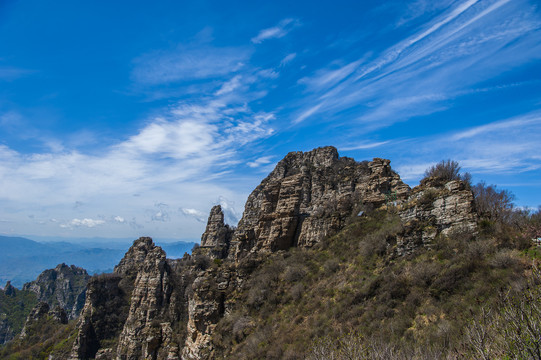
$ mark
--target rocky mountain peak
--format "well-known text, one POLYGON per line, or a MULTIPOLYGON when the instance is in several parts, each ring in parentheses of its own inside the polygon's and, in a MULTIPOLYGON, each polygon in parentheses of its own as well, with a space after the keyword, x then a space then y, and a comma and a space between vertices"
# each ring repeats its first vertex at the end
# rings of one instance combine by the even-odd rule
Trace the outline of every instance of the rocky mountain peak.
POLYGON ((161 253, 165 259, 165 254, 161 248, 155 245, 150 237, 140 237, 139 239, 135 240, 133 244, 121 260, 118 265, 114 267, 114 272, 121 275, 127 276, 135 280, 135 277, 141 266, 144 264, 145 260, 150 253, 161 253))
POLYGON ((212 258, 223 258, 227 256, 227 252, 229 248, 230 242, 232 237, 233 231, 224 221, 224 214, 220 205, 216 205, 211 210, 207 224, 206 229, 201 238, 201 245, 197 252, 205 254, 212 258))
POLYGON ((39 302, 46 302, 50 307, 59 306, 67 312, 70 319, 76 318, 79 314, 84 304, 85 295, 87 282, 90 277, 85 269, 73 265, 69 266, 63 263, 58 265, 53 269, 45 270, 39 275, 37 279, 24 285, 22 290, 28 290, 34 292, 37 296, 39 302))
POLYGON ((347 218, 364 205, 379 206, 385 203, 388 194, 393 194, 397 198, 406 198, 410 189, 390 167, 390 160, 376 158, 371 162, 358 162, 353 159, 339 156, 335 147, 321 147, 308 152, 297 152, 289 153, 249 196, 245 206, 245 211, 233 236, 229 257, 236 258, 252 251, 271 251, 284 250, 293 246, 310 247, 342 228, 347 218))
POLYGON ((94 277, 88 286, 88 293, 78 326, 79 330, 72 352, 72 358, 185 359, 213 359, 213 345, 211 340, 219 321, 231 311, 235 294, 249 284, 251 274, 270 254, 293 247, 310 248, 343 229, 348 221, 364 210, 378 209, 391 211, 401 224, 396 236, 385 237, 385 247, 398 256, 412 252, 420 246, 429 245, 436 235, 464 228, 474 231, 476 218, 473 214, 472 195, 464 183, 456 181, 438 185, 426 183, 411 190, 390 167, 390 160, 379 158, 361 162, 345 157, 340 157, 335 147, 323 147, 307 152, 293 152, 288 154, 248 197, 243 215, 236 229, 225 224, 223 209, 218 204, 211 209, 205 231, 201 238, 201 246, 193 251, 192 255, 179 260, 166 259, 164 251, 145 236, 136 240, 111 275, 94 277))
POLYGON ((307 166, 318 169, 332 166, 339 158, 338 152, 336 148, 331 146, 321 147, 308 152, 297 151, 288 153, 276 166, 274 170, 269 175, 270 178, 283 178, 298 173, 302 168, 307 166))
POLYGON ((5 285, 3 290, 5 294, 5 295, 10 296, 14 296, 17 290, 11 283, 10 281, 7 281, 6 285, 5 285))

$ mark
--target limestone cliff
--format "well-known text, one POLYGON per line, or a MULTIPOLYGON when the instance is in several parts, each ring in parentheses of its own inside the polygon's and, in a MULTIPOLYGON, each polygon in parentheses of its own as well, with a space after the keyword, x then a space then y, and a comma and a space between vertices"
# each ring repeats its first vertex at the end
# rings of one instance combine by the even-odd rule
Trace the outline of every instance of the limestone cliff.
POLYGON ((390 161, 377 158, 370 162, 357 162, 351 158, 339 157, 335 147, 323 147, 306 153, 300 152, 289 153, 249 196, 245 206, 244 214, 233 237, 231 256, 236 259, 251 251, 268 251, 285 250, 293 246, 310 247, 342 228, 346 219, 356 209, 360 209, 362 205, 378 206, 385 203, 387 194, 396 194, 397 199, 405 199, 410 189, 389 166, 390 161))
POLYGON ((247 284, 251 274, 271 253, 286 250, 292 247, 311 248, 343 228, 349 219, 356 217, 359 212, 377 208, 385 208, 398 214, 405 227, 395 244, 397 256, 414 251, 416 247, 428 245, 437 234, 447 234, 455 230, 475 231, 476 219, 473 210, 471 192, 459 180, 436 186, 428 181, 411 190, 390 167, 390 161, 376 158, 369 162, 360 162, 338 155, 336 148, 326 147, 307 152, 295 152, 288 154, 248 197, 243 215, 236 230, 224 223, 224 216, 220 206, 212 207, 199 249, 179 260, 166 259, 165 253, 148 238, 137 239, 111 275, 95 277, 88 283, 86 301, 78 323, 78 334, 70 357, 75 359, 212 359, 214 351, 211 340, 219 321, 230 311, 237 292, 247 284))
POLYGON ((224 215, 220 205, 216 205, 211 209, 206 228, 201 238, 200 252, 204 253, 213 259, 215 258, 222 259, 227 256, 232 236, 234 232, 224 221, 224 215))
POLYGON ((25 290, 20 290, 16 288, 8 281, 2 290, 0 288, 0 345, 4 344, 16 337, 21 331, 25 323, 26 317, 33 309, 37 302, 36 295, 32 292, 25 290))
POLYGON ((473 195, 467 184, 459 180, 453 180, 442 184, 435 179, 429 178, 423 180, 421 184, 412 190, 407 199, 399 204, 399 214, 405 226, 405 231, 397 240, 397 254, 402 255, 413 251, 420 246, 429 246, 438 234, 448 235, 454 232, 466 232, 472 234, 476 233, 478 219, 474 207, 473 195))
POLYGON ((49 320, 56 323, 61 324, 68 324, 68 316, 64 309, 58 305, 51 309, 47 302, 40 302, 34 307, 29 315, 21 332, 20 337, 23 338, 27 337, 32 330, 33 327, 38 327, 40 322, 49 320))
POLYGON ((90 277, 85 269, 72 265, 60 264, 53 269, 45 270, 39 275, 37 279, 24 285, 22 290, 28 290, 33 292, 38 296, 38 301, 47 303, 52 308, 58 305, 65 310, 69 319, 75 319, 79 314, 84 304, 85 295, 87 282, 90 277))

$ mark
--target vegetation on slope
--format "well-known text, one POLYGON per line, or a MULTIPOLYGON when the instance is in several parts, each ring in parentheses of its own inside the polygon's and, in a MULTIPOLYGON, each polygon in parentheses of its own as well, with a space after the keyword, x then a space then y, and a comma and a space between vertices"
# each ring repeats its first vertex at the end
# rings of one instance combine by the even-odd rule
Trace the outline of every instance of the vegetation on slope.
POLYGON ((0 348, 0 358, 12 360, 27 360, 31 359, 42 360, 48 359, 52 353, 55 359, 67 359, 69 355, 76 336, 76 320, 72 320, 67 324, 61 324, 50 316, 46 316, 26 329, 27 336, 22 339, 17 338, 0 348))
MULTIPOLYGON (((467 338, 472 322, 489 309, 501 309, 500 299, 502 294, 515 298, 527 285, 531 265, 539 260, 538 248, 532 246, 530 235, 522 230, 540 225, 540 211, 531 215, 524 212, 516 212, 503 221, 483 217, 484 227, 477 235, 456 232, 447 236, 441 236, 428 248, 422 248, 408 256, 398 257, 394 255, 393 248, 396 237, 402 230, 400 219, 391 211, 372 211, 359 218, 353 218, 345 229, 316 248, 305 250, 293 249, 271 255, 265 264, 257 269, 243 288, 231 302, 231 311, 218 324, 213 341, 219 355, 226 358, 257 359, 298 359, 310 356, 316 359, 317 349, 344 348, 345 344, 365 353, 365 358, 409 358, 479 357, 480 353, 467 338)), ((339 358, 338 352, 326 358, 339 358)))
POLYGON ((4 291, 0 290, 0 331, 5 332, 5 333, 0 334, 5 341, 10 339, 21 331, 26 318, 32 309, 37 303, 36 295, 33 292, 24 290, 19 290, 12 287, 9 294, 4 291))

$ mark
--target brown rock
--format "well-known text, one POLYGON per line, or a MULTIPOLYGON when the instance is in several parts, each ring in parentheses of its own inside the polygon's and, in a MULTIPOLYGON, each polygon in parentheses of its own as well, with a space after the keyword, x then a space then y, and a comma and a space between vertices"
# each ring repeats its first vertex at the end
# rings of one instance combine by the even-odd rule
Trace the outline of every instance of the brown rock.
POLYGON ((305 153, 299 152, 289 153, 248 197, 243 216, 233 236, 232 247, 229 256, 237 259, 248 252, 285 250, 293 246, 304 247, 311 247, 326 237, 340 230, 349 216, 363 204, 377 206, 385 203, 387 194, 393 194, 398 199, 405 199, 410 189, 389 166, 390 161, 376 158, 371 162, 357 162, 351 158, 339 157, 335 147, 324 147, 305 153))
POLYGON ((205 232, 203 234, 201 238, 201 245, 198 251, 201 253, 205 254, 214 259, 216 258, 221 259, 226 258, 233 232, 233 230, 228 225, 224 223, 224 215, 220 205, 216 205, 211 210, 205 232))

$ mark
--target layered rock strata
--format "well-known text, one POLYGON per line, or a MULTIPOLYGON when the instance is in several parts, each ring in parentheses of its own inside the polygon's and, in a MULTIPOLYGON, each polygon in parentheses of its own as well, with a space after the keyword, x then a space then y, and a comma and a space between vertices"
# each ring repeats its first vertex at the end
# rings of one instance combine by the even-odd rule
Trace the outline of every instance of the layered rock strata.
POLYGON ((475 211, 473 194, 466 183, 460 180, 453 180, 442 184, 438 179, 429 178, 423 180, 421 184, 412 190, 407 199, 400 204, 398 213, 405 227, 405 231, 398 237, 396 251, 398 255, 409 254, 420 246, 430 246, 437 235, 449 235, 453 233, 463 232, 471 234, 475 234, 477 230, 477 224, 478 218, 475 211))
POLYGON ((347 157, 340 158, 335 147, 323 147, 306 153, 298 152, 289 153, 249 196, 245 206, 245 211, 233 236, 231 250, 229 256, 233 259, 238 259, 249 252, 285 250, 293 246, 304 247, 311 247, 326 237, 338 231, 344 226, 345 220, 364 205, 376 207, 385 203, 391 193, 398 199, 405 199, 410 189, 390 167, 390 161, 376 158, 371 162, 359 162, 347 157))
POLYGON ((65 310, 69 319, 75 319, 79 314, 84 306, 86 287, 88 281, 90 277, 85 269, 72 265, 60 264, 53 269, 45 270, 39 275, 37 279, 24 285, 22 290, 28 290, 33 292, 37 295, 38 301, 48 303, 50 307, 59 306, 65 310))
POLYGON ((369 162, 357 162, 352 159, 339 156, 335 148, 325 147, 304 153, 296 152, 288 154, 248 197, 243 216, 235 230, 224 223, 224 215, 220 206, 213 207, 199 248, 179 260, 166 259, 165 253, 148 238, 137 239, 111 275, 96 277, 89 282, 85 305, 78 323, 78 334, 71 355, 73 359, 213 359, 213 350, 211 340, 219 320, 231 310, 231 299, 270 252, 282 251, 294 247, 306 248, 315 246, 325 238, 341 230, 348 219, 363 211, 383 207, 398 213, 404 224, 404 231, 396 241, 397 254, 404 254, 418 246, 427 245, 438 234, 447 234, 457 229, 475 230, 471 191, 460 181, 450 182, 441 186, 426 182, 411 190, 390 167, 390 160, 376 158, 369 162))

